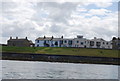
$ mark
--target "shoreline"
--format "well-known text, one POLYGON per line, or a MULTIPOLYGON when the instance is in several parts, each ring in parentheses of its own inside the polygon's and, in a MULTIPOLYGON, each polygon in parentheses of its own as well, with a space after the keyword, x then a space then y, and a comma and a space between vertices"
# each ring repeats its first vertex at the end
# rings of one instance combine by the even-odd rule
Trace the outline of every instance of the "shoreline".
POLYGON ((59 62, 63 63, 61 62, 66 63, 76 63, 91 64, 99 64, 114 65, 120 65, 119 60, 120 62, 120 58, 105 57, 95 57, 91 56, 93 57, 89 56, 81 56, 67 55, 59 55, 55 54, 57 55, 46 54, 42 54, 28 53, 14 53, 6 52, 2 52, 0 53, 2 57, 1 61, 2 60, 11 60, 26 61, 37 61, 52 62, 59 62))

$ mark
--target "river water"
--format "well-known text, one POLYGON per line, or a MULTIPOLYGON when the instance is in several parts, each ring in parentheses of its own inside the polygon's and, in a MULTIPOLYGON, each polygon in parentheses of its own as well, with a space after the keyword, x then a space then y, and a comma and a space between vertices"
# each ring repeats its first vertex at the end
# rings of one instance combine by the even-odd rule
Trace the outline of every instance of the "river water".
POLYGON ((14 61, 6 60, 2 60, 2 79, 118 79, 118 66, 114 65, 108 65, 92 64, 83 64, 77 63, 79 64, 73 63, 65 63, 49 62, 39 62, 35 61, 37 62, 31 61, 14 61))

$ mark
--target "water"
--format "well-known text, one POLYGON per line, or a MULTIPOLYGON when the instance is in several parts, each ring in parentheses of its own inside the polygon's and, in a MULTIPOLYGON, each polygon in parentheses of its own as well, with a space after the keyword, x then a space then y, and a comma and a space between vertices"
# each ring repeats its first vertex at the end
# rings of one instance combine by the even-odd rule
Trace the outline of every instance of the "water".
POLYGON ((48 62, 41 62, 25 61, 14 61, 6 60, 2 60, 2 78, 5 79, 118 79, 118 66, 112 65, 106 65, 90 64, 82 64, 78 63, 80 64, 70 63, 64 63, 48 62))

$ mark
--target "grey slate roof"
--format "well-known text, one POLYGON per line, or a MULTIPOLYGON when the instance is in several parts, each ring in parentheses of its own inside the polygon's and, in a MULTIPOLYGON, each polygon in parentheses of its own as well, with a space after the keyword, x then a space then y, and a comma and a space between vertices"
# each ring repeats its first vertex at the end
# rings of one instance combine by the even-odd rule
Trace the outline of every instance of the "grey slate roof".
POLYGON ((62 38, 57 38, 47 37, 43 38, 45 37, 40 37, 35 40, 62 40, 62 38))

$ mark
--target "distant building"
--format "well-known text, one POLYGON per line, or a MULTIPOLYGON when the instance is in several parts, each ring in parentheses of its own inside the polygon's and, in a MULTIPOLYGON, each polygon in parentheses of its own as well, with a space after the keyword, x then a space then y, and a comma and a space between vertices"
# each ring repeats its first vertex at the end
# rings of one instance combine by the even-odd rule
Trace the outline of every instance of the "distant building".
POLYGON ((32 41, 27 39, 27 37, 22 39, 18 39, 18 37, 15 38, 17 39, 12 39, 12 37, 10 37, 10 38, 7 42, 8 47, 9 46, 13 46, 24 47, 34 47, 34 45, 32 41))
POLYGON ((120 38, 118 37, 119 38, 113 37, 112 42, 112 47, 113 45, 112 49, 120 49, 120 38))
POLYGON ((89 48, 89 43, 88 45, 89 41, 89 40, 85 38, 83 38, 83 36, 78 35, 76 39, 75 37, 73 40, 73 47, 78 47, 85 48, 89 48))
POLYGON ((112 41, 106 41, 101 38, 96 38, 95 36, 95 38, 90 40, 85 38, 83 38, 83 36, 78 35, 77 38, 69 39, 63 38, 63 36, 60 38, 54 38, 53 36, 51 37, 47 37, 43 36, 45 37, 40 37, 35 40, 35 46, 38 47, 73 47, 88 48, 101 48, 108 49, 112 49, 112 41))
POLYGON ((98 38, 94 37, 94 39, 90 40, 90 41, 89 47, 92 48, 99 48, 112 49, 112 41, 106 41, 103 39, 102 38, 98 38))

